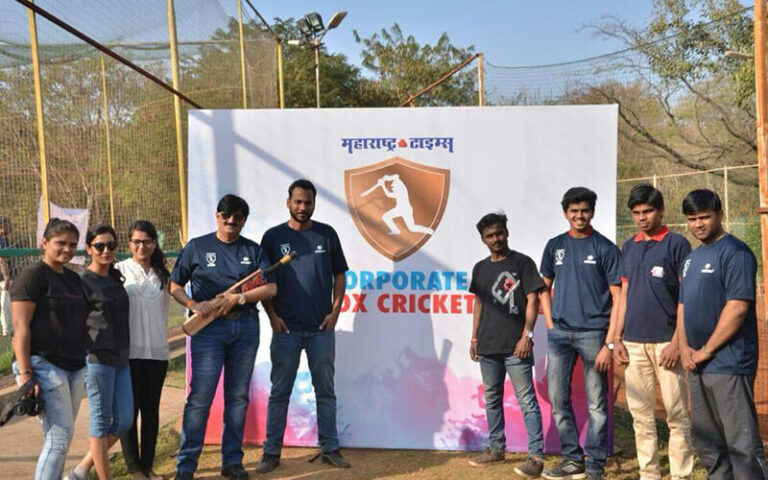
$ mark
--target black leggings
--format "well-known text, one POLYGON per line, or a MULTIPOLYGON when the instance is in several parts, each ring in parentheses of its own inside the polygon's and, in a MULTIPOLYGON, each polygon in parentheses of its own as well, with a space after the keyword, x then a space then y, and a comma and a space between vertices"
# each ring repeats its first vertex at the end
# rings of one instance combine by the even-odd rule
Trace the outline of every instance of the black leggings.
POLYGON ((168 366, 168 361, 140 359, 130 359, 130 365, 134 402, 134 418, 133 427, 120 439, 128 473, 134 473, 140 471, 148 476, 154 463, 156 443, 159 427, 159 410, 160 398, 168 366), (141 412, 141 447, 139 448, 138 440, 137 417, 141 412))

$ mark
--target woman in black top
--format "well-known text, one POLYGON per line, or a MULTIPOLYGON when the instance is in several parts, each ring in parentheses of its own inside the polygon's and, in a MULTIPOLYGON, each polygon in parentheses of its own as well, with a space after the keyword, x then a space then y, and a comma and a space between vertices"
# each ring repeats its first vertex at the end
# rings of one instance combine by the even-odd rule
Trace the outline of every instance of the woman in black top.
POLYGON ((87 307, 80 277, 64 267, 75 254, 79 237, 78 229, 70 222, 53 218, 46 226, 42 241, 43 256, 42 261, 32 264, 19 275, 11 289, 14 334, 13 345, 15 360, 13 368, 17 383, 21 385, 33 379, 37 382, 36 393, 44 406, 40 418, 45 440, 37 463, 35 480, 60 479, 74 430, 74 423, 85 388, 85 331, 87 307))
POLYGON ((129 300, 123 285, 123 277, 114 265, 114 254, 117 247, 117 236, 112 226, 102 225, 89 230, 86 236, 86 250, 92 260, 81 276, 90 311, 87 320, 87 385, 90 413, 90 451, 79 464, 66 478, 70 480, 86 479, 91 466, 95 465, 99 480, 108 480, 112 478, 108 458, 108 448, 131 427, 133 420, 133 399, 129 363, 129 300))

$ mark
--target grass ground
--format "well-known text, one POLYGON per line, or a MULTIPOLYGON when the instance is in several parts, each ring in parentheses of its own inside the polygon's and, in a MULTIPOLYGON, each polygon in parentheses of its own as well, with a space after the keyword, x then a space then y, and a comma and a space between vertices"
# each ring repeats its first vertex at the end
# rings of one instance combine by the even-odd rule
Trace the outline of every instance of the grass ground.
MULTIPOLYGON (((445 451, 359 449, 345 449, 344 454, 354 466, 349 470, 339 470, 318 462, 307 463, 317 450, 308 448, 285 448, 283 454, 280 467, 270 474, 255 476, 253 478, 277 479, 360 480, 384 479, 429 480, 461 480, 478 477, 481 471, 468 465, 467 461, 474 453, 445 451)), ((616 408, 614 414, 614 437, 618 453, 609 460, 605 477, 610 480, 634 480, 638 478, 631 416, 624 409, 616 408)), ((175 460, 173 456, 179 446, 179 437, 170 424, 161 429, 158 441, 155 471, 167 478, 173 478, 175 460)), ((206 446, 201 456, 196 479, 219 479, 220 461, 220 450, 218 446, 206 446)), ((508 454, 506 462, 482 469, 482 479, 487 480, 506 480, 517 477, 512 471, 513 466, 525 459, 525 454, 508 454)), ((171 362, 166 384, 175 388, 184 388, 184 355, 171 362)), ((262 454, 261 447, 246 446, 244 464, 249 473, 253 472, 262 454)), ((127 474, 122 456, 118 455, 112 461, 114 477, 119 480, 131 480, 131 476, 127 474)), ((663 422, 657 422, 662 455, 666 452, 669 431, 663 422)), ((697 464, 692 480, 706 480, 706 472, 697 464)), ((558 462, 558 457, 547 456, 546 467, 552 466, 558 462)), ((662 458, 662 468, 668 472, 667 458, 662 458)))

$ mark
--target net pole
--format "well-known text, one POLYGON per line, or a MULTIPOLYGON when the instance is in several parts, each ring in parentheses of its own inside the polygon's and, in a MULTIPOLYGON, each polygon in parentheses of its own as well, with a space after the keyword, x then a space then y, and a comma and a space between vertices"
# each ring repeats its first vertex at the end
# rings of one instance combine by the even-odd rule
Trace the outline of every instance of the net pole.
POLYGON ((481 53, 479 53, 477 58, 478 66, 478 100, 479 106, 485 106, 484 89, 484 55, 481 53))
POLYGON ((48 182, 47 160, 45 144, 44 119, 42 92, 39 58, 37 30, 36 25, 36 15, 34 11, 28 8, 28 13, 30 36, 30 44, 33 67, 33 72, 38 140, 38 146, 40 161, 41 193, 42 210, 44 222, 47 224, 50 219, 50 206, 48 182))
POLYGON ((760 209, 763 270, 763 289, 768 285, 768 160, 766 156, 768 147, 768 132, 766 128, 768 113, 768 80, 766 69, 766 0, 754 0, 754 49, 757 117, 757 145, 760 209))
MULTIPOLYGON (((183 139, 183 128, 180 98, 176 95, 173 96, 174 106, 175 129, 179 185, 180 191, 181 229, 181 243, 186 245, 188 231, 187 218, 187 191, 183 139)), ((169 32, 173 88, 179 91, 179 68, 175 13, 173 0, 167 0, 167 12, 169 32)))
POLYGON ((108 101, 107 81, 105 65, 103 54, 100 54, 100 59, 102 82, 103 103, 104 113, 105 134, 108 181, 108 186, 110 206, 110 217, 112 227, 116 226, 115 219, 114 194, 113 183, 111 149, 110 126, 110 119, 108 101))
POLYGON ((276 43, 277 66, 278 72, 278 104, 280 109, 285 109, 284 96, 284 90, 283 67, 283 53, 282 44, 279 40, 276 43))
POLYGON ((242 0, 237 0, 238 16, 239 40, 240 61, 241 67, 242 98, 243 105, 243 109, 247 109, 247 96, 246 73, 244 38, 242 15, 242 0))

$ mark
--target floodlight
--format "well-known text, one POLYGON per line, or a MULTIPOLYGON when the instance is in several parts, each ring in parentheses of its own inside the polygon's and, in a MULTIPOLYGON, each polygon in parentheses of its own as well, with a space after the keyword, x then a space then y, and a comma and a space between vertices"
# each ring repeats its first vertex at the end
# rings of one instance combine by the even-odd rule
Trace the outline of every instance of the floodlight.
POLYGON ((297 26, 302 34, 303 35, 308 38, 311 38, 313 34, 313 29, 306 17, 297 21, 297 26))
POLYGON ((306 15, 305 18, 308 22, 312 29, 315 33, 319 33, 325 31, 325 28, 322 21, 322 17, 317 12, 313 12, 306 15))
POLYGON ((288 41, 287 39, 287 44, 294 46, 298 46, 303 45, 307 42, 305 40, 295 39, 289 39, 288 41))
POLYGON ((336 28, 343 20, 347 14, 347 12, 345 11, 339 11, 341 12, 336 12, 332 17, 327 27, 327 30, 330 30, 336 28))

